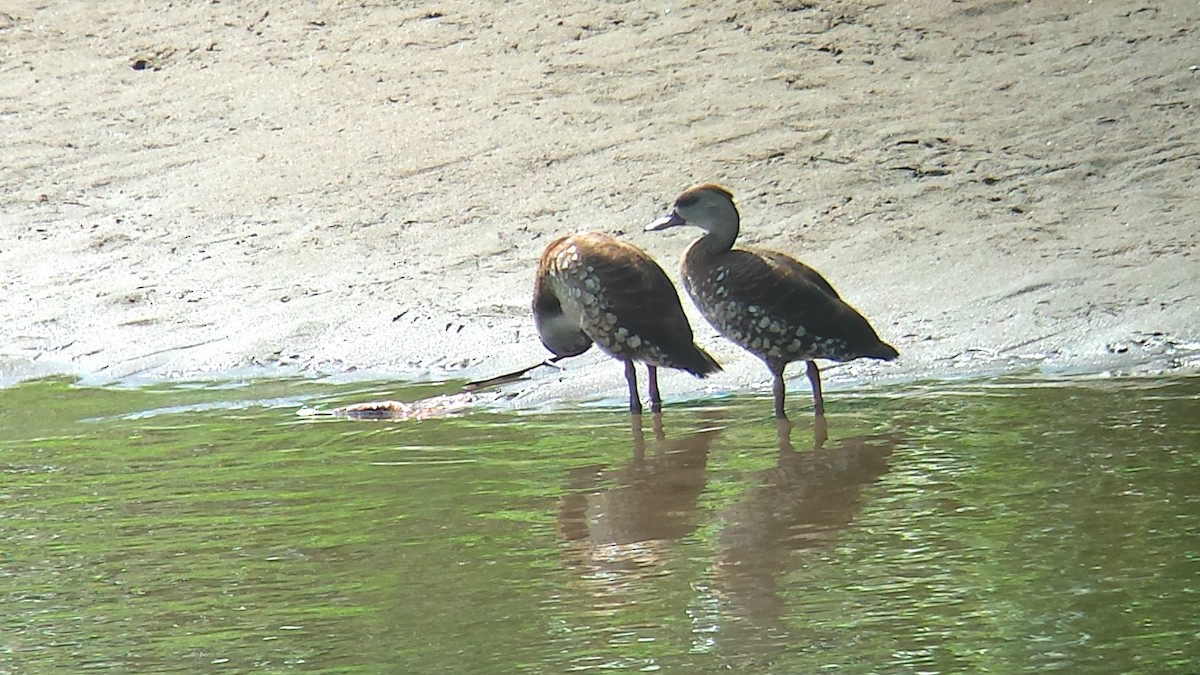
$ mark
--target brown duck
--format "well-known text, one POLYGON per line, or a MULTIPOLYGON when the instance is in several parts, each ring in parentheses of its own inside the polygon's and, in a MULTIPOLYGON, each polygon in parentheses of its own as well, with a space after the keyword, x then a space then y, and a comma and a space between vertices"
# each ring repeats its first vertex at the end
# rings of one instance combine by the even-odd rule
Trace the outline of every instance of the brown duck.
POLYGON ((560 237, 549 244, 540 258, 535 282, 533 308, 535 323, 542 343, 559 358, 582 354, 594 343, 611 356, 624 362, 632 413, 641 414, 642 407, 638 393, 634 361, 647 364, 651 412, 660 412, 662 403, 657 380, 657 367, 680 369, 702 378, 721 369, 718 363, 693 342, 693 334, 676 291, 664 271, 643 250, 601 233, 587 232, 560 237))
POLYGON ((815 415, 822 416, 824 411, 817 357, 841 362, 865 357, 890 361, 898 356, 898 350, 881 340, 867 320, 840 297, 828 281, 813 269, 782 253, 767 250, 733 248, 740 227, 740 217, 729 190, 714 184, 700 184, 678 195, 671 213, 645 226, 649 231, 691 224, 706 233, 687 248, 682 260, 682 273, 685 287, 704 316, 721 334, 764 361, 773 375, 775 417, 785 419, 783 371, 789 362, 807 361, 807 375, 812 387, 815 415))

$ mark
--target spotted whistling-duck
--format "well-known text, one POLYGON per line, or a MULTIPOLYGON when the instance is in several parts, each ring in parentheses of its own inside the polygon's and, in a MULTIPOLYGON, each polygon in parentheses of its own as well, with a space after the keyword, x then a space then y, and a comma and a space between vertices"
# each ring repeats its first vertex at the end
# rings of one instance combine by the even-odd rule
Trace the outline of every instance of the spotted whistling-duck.
POLYGON ((657 381, 657 367, 680 369, 702 378, 721 369, 718 363, 706 352, 694 344, 692 330, 682 308, 678 293, 661 267, 639 248, 604 234, 589 232, 558 237, 545 248, 537 269, 532 310, 542 343, 559 358, 584 353, 593 342, 609 355, 624 362, 632 413, 641 414, 642 408, 637 388, 634 361, 647 364, 651 411, 661 411, 661 398, 657 381))
POLYGON ((862 358, 893 360, 899 355, 897 349, 882 341, 866 319, 842 299, 826 279, 815 270, 785 254, 769 250, 732 248, 739 233, 740 217, 730 191, 715 184, 699 184, 678 195, 672 212, 645 226, 649 231, 691 224, 706 232, 688 247, 682 258, 682 275, 686 289, 706 319, 727 338, 764 361, 773 375, 775 417, 785 419, 783 373, 788 362, 807 361, 807 375, 812 387, 815 415, 822 416, 824 411, 817 357, 841 362, 862 358))

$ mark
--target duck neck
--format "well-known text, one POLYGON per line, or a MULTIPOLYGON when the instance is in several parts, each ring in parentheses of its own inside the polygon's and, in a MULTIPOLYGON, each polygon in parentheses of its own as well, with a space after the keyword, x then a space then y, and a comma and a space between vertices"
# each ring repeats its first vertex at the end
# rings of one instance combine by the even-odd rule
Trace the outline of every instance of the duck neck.
POLYGON ((689 279, 692 273, 698 270, 707 269, 716 264, 718 257, 730 251, 737 234, 737 228, 736 223, 731 230, 723 230, 719 232, 708 232, 691 244, 684 253, 683 264, 685 279, 689 279))
POLYGON ((720 224, 706 229, 705 235, 695 242, 693 247, 700 253, 707 255, 716 255, 730 251, 740 231, 739 218, 735 210, 732 216, 721 220, 720 224))

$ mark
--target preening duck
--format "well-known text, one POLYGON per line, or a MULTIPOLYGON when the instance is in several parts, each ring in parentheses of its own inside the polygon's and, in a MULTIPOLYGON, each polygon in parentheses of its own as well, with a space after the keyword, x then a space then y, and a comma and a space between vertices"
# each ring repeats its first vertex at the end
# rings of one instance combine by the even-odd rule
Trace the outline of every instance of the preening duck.
POLYGON ((558 237, 547 246, 539 261, 534 289, 533 308, 535 323, 542 343, 559 358, 582 354, 594 343, 611 356, 624 362, 630 398, 630 411, 635 414, 643 412, 637 388, 634 361, 647 364, 649 396, 652 413, 662 410, 657 378, 657 367, 680 369, 702 378, 721 369, 718 363, 693 342, 693 334, 676 291, 663 269, 641 249, 600 233, 588 232, 558 237))
POLYGON ((821 274, 786 254, 768 250, 732 248, 740 229, 740 217, 730 190, 708 183, 689 188, 676 198, 672 212, 647 225, 646 230, 660 230, 689 224, 706 232, 686 249, 681 263, 684 286, 703 315, 721 334, 764 361, 773 375, 775 417, 786 418, 783 374, 788 362, 807 361, 807 375, 812 387, 815 414, 822 417, 824 409, 817 358, 846 361, 862 358, 893 360, 899 355, 897 349, 882 341, 866 319, 842 299, 821 274))

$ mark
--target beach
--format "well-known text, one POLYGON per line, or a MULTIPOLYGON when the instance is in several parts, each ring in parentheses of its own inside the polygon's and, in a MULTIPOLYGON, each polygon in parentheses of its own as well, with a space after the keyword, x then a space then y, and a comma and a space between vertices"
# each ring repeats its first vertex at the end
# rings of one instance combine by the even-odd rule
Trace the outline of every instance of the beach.
MULTIPOLYGON (((543 247, 561 233, 595 229, 644 247, 677 282, 679 256, 698 231, 643 232, 685 187, 713 181, 733 191, 742 215, 741 243, 786 251, 819 270, 902 354, 895 363, 855 362, 825 369, 831 388, 1014 372, 1109 374, 1196 371, 1200 366, 1200 180, 1200 4, 1193 0, 1146 3, 908 2, 517 3, 309 2, 264 9, 250 2, 149 4, 118 1, 0 4, 0 233, 0 384, 59 374, 98 384, 292 375, 389 380, 455 380, 485 377, 545 359, 529 312, 534 266, 543 247)), ((662 391, 670 399, 770 390, 763 364, 716 334, 684 296, 698 342, 726 367, 709 380, 665 373, 662 391)), ((529 405, 621 398, 622 367, 594 351, 511 387, 529 405)))

